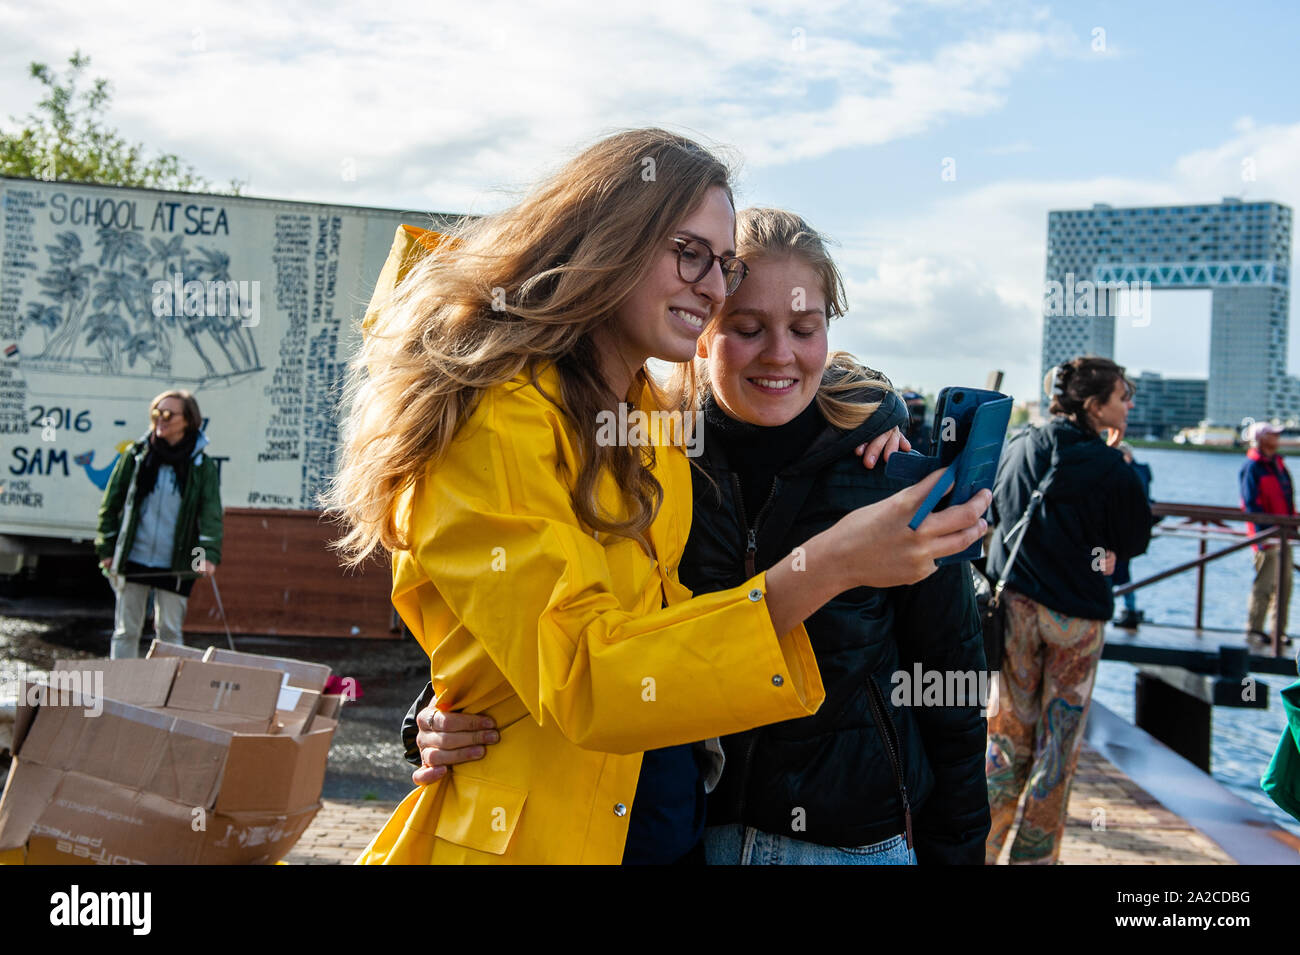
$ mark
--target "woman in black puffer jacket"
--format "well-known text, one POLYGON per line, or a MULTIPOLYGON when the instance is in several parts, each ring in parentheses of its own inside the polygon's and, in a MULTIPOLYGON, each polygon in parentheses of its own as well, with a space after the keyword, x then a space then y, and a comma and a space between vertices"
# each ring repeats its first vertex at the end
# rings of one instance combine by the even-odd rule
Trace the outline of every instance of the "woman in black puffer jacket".
MULTIPOLYGON (((708 802, 707 857, 712 864, 902 862, 910 844, 919 863, 980 863, 989 818, 981 764, 986 730, 978 690, 985 659, 968 567, 964 563, 943 567, 918 584, 887 589, 858 588, 839 595, 805 622, 828 696, 817 714, 723 738, 725 769, 708 802), (962 675, 962 699, 922 698, 918 675, 962 675)), ((887 498, 908 484, 863 467, 854 450, 909 419, 906 406, 887 380, 838 352, 827 363, 826 324, 844 309, 839 274, 816 233, 790 212, 747 209, 738 219, 738 254, 752 265, 751 276, 701 337, 699 377, 706 430, 694 488, 693 525, 680 570, 681 581, 697 593, 728 588, 752 570, 799 558, 798 547, 853 509, 887 498)))
POLYGON ((993 541, 989 549, 988 576, 998 579, 1020 532, 1014 530, 1041 481, 1051 476, 1006 582, 1007 634, 1002 672, 991 701, 986 766, 992 821, 985 861, 995 863, 1014 819, 1022 792, 1027 790, 1024 814, 1009 854, 1011 863, 1054 864, 1059 856, 1070 788, 1104 639, 1104 626, 1114 610, 1110 578, 1117 557, 1133 558, 1146 551, 1153 519, 1144 487, 1115 447, 1122 439, 1134 390, 1121 367, 1105 358, 1083 357, 1061 365, 1048 376, 1052 421, 1014 437, 1004 450, 995 484, 993 541))
MULTIPOLYGON (((816 716, 762 727, 722 739, 726 767, 709 799, 705 844, 710 863, 773 862, 853 863, 911 842, 920 863, 981 863, 989 819, 982 767, 986 727, 977 695, 985 661, 969 574, 965 564, 944 566, 919 584, 888 589, 858 588, 839 595, 805 622, 828 696, 816 716), (961 675, 964 699, 922 700, 917 668, 926 673, 961 675)), ((854 508, 886 498, 907 485, 861 465, 853 448, 908 420, 906 406, 883 379, 848 396, 853 403, 879 406, 861 425, 845 430, 829 424, 815 403, 787 425, 763 428, 731 418, 711 395, 705 402, 706 438, 699 464, 708 480, 696 480, 692 530, 680 570, 681 581, 697 593, 727 588, 753 568, 797 558, 797 547, 854 508)), ((826 387, 862 379, 861 371, 840 354, 824 379, 826 387)))

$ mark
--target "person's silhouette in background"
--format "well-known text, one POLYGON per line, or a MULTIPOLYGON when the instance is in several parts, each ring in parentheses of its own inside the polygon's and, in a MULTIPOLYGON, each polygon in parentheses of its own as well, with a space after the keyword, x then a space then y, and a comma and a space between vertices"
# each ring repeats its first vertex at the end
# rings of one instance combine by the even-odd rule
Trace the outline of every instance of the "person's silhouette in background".
MULTIPOLYGON (((1252 445, 1239 473, 1242 507, 1245 512, 1295 516, 1292 479, 1278 451, 1281 428, 1266 422, 1256 422, 1246 434, 1252 445)), ((1283 643, 1291 643, 1290 638, 1285 637, 1292 580, 1290 548, 1285 541, 1270 540, 1253 545, 1256 575, 1248 605, 1248 639, 1270 639, 1264 627, 1271 606, 1274 621, 1284 636, 1283 643), (1277 593, 1278 560, 1284 561, 1282 594, 1277 593)), ((1266 523, 1248 523, 1248 531, 1253 535, 1274 526, 1266 523)))
POLYGON ((156 397, 150 405, 151 429, 122 453, 109 480, 99 511, 95 550, 116 594, 115 624, 110 653, 111 658, 136 658, 149 596, 154 593, 156 636, 165 643, 182 644, 182 627, 188 598, 197 575, 212 575, 221 559, 223 520, 217 463, 203 451, 208 443, 197 402, 189 391, 169 390, 156 397))
POLYGON ((909 412, 909 420, 906 430, 905 435, 912 447, 923 454, 930 454, 931 436, 931 428, 928 418, 928 408, 925 396, 915 391, 904 391, 902 396, 909 412))

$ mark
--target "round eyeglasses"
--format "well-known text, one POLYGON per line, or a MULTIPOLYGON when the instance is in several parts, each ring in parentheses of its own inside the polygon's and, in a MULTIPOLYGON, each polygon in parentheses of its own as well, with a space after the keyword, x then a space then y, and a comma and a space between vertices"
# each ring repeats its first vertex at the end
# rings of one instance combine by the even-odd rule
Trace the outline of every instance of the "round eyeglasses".
POLYGON ((703 280, 710 270, 715 259, 720 265, 725 282, 725 295, 730 296, 735 292, 748 273, 748 266, 737 256, 722 256, 714 254, 711 248, 701 240, 689 237, 674 237, 673 241, 677 254, 677 268, 680 279, 689 284, 694 284, 703 280))
POLYGON ((161 409, 155 408, 151 410, 151 419, 156 421, 160 419, 166 422, 182 413, 168 409, 161 409))

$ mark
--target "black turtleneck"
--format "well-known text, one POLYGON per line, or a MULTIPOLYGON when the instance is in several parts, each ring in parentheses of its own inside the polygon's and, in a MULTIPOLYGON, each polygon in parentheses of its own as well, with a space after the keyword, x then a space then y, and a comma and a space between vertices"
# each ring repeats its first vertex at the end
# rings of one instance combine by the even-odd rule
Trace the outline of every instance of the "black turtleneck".
POLYGON ((798 458, 828 425, 814 401, 796 417, 782 425, 767 427, 740 421, 732 417, 719 406, 713 396, 708 395, 703 406, 706 428, 705 441, 718 441, 725 454, 728 465, 739 477, 746 517, 751 527, 768 496, 777 473, 798 458))

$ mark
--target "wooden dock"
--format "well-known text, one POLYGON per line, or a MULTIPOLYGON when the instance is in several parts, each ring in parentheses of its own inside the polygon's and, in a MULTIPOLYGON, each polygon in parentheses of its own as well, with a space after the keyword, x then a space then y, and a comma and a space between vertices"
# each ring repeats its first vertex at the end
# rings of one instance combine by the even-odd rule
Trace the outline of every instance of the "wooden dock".
POLYGON ((1243 631, 1143 623, 1138 630, 1127 630, 1107 624, 1103 659, 1139 664, 1178 665, 1208 673, 1216 663, 1223 647, 1244 653, 1240 662, 1249 672, 1295 676, 1297 671, 1296 647, 1284 647, 1281 653, 1275 656, 1269 647, 1261 643, 1246 644, 1243 631))
MULTIPOLYGON (((1070 865, 1232 865, 1235 860, 1207 836, 1161 804, 1094 749, 1085 745, 1071 793, 1068 824, 1060 863, 1070 865)), ((378 830, 396 805, 377 801, 326 800, 324 807, 285 861, 291 864, 350 864, 378 830)))

